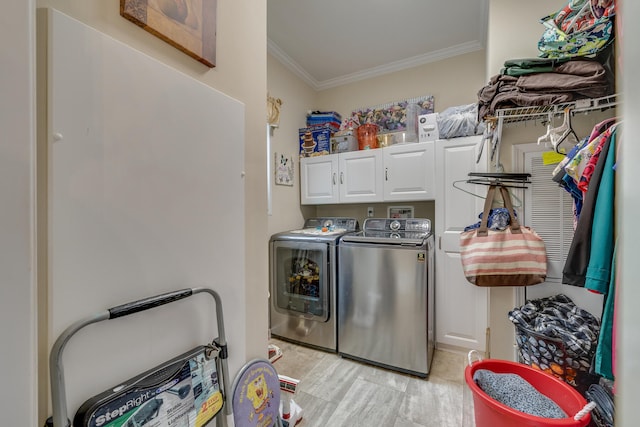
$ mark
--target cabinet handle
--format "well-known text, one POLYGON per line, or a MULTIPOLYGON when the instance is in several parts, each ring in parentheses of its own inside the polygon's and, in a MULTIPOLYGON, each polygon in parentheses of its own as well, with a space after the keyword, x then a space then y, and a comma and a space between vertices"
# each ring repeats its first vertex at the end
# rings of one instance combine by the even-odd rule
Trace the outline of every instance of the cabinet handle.
POLYGON ((388 168, 385 168, 385 181, 388 181, 388 168))
POLYGON ((336 185, 336 173, 333 173, 332 176, 333 185, 336 185))
POLYGON ((341 172, 340 173, 340 184, 343 184, 344 183, 343 174, 345 173, 341 172))

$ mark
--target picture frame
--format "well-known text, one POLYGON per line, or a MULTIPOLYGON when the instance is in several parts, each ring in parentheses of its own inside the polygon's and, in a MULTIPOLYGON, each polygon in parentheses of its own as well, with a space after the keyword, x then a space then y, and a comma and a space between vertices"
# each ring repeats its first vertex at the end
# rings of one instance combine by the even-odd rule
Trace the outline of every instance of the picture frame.
POLYGON ((215 67, 216 55, 216 20, 217 0, 120 0, 120 15, 205 65, 211 68, 215 67))
POLYGON ((276 175, 275 184, 279 185, 292 186, 294 185, 294 160, 293 156, 286 156, 282 154, 275 153, 275 173, 276 175))

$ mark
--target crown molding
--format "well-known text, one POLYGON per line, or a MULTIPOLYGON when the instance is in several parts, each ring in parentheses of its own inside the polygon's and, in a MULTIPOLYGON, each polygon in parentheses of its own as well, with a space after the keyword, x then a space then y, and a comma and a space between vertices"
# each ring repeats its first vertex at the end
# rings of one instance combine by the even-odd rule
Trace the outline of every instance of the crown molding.
POLYGON ((403 70, 480 50, 484 48, 485 41, 473 41, 446 48, 398 61, 393 62, 358 72, 349 74, 335 78, 321 81, 315 79, 298 64, 276 45, 270 38, 267 43, 268 48, 268 52, 272 55, 288 69, 295 74, 316 91, 323 90, 403 70))
POLYGON ((359 72, 349 74, 332 79, 326 80, 318 83, 318 88, 315 90, 323 90, 387 74, 404 70, 464 54, 476 51, 482 49, 482 45, 478 42, 474 41, 443 49, 398 61, 393 62, 359 72))
POLYGON ((296 75, 315 90, 319 90, 319 82, 315 79, 307 72, 295 61, 290 57, 274 42, 270 39, 267 39, 267 49, 268 53, 275 57, 279 62, 296 75))

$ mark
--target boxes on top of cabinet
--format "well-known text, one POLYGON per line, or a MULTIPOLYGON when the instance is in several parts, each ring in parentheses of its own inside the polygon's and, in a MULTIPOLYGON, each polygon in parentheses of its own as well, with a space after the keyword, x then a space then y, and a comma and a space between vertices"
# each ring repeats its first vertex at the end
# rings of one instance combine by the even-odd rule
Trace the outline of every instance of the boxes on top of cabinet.
POLYGON ((330 139, 334 132, 333 127, 327 124, 299 129, 300 155, 302 157, 309 157, 321 155, 330 154, 331 150, 330 143, 330 139))
POLYGON ((438 137, 438 126, 437 121, 438 113, 432 113, 418 116, 418 141, 421 142, 435 141, 438 137))
POLYGON ((358 143, 353 131, 341 131, 335 134, 330 138, 331 148, 331 153, 336 153, 352 151, 358 151, 358 143))
POLYGON ((326 112, 315 111, 307 113, 307 126, 312 127, 310 126, 326 124, 328 123, 334 126, 337 131, 340 126, 342 119, 340 114, 336 112, 326 112))

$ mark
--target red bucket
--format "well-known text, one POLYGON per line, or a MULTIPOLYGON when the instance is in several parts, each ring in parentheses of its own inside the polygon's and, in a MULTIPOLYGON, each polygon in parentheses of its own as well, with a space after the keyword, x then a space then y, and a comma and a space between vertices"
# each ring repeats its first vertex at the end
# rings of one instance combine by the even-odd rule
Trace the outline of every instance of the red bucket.
POLYGON ((583 427, 588 425, 591 418, 589 412, 577 421, 573 416, 583 409, 587 403, 584 397, 572 387, 566 383, 550 375, 523 364, 508 361, 488 359, 470 363, 465 370, 465 380, 472 392, 474 407, 476 427, 583 427), (533 416, 509 407, 497 401, 484 392, 473 380, 474 373, 481 368, 497 373, 508 373, 517 374, 530 383, 533 387, 556 403, 568 416, 567 418, 553 419, 533 416))

